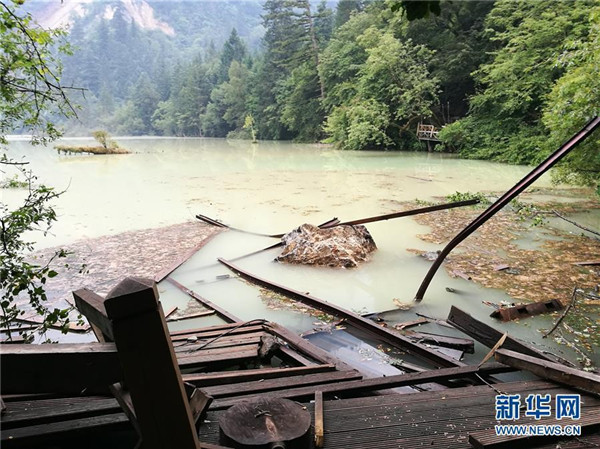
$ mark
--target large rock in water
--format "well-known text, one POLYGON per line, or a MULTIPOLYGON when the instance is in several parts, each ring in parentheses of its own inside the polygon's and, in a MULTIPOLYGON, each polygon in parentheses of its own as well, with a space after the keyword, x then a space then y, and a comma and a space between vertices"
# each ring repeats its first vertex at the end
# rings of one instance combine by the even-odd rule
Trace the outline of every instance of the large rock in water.
POLYGON ((326 229, 321 229, 311 224, 304 224, 288 234, 284 235, 282 239, 285 245, 282 254, 275 259, 278 261, 301 264, 322 265, 333 267, 356 267, 359 263, 367 260, 370 253, 377 248, 373 238, 365 227, 361 225, 353 226, 338 226, 326 229))

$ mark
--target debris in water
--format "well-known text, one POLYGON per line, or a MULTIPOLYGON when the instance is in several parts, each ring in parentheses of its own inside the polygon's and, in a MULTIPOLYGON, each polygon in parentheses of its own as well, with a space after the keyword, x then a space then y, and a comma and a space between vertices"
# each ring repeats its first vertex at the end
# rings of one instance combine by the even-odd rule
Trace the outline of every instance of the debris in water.
POLYGON ((366 228, 362 225, 350 226, 338 226, 333 228, 321 229, 316 226, 308 224, 304 224, 288 234, 284 235, 282 239, 285 245, 282 254, 276 258, 277 261, 300 264, 319 265, 334 267, 352 268, 367 260, 370 253, 377 249, 375 242, 366 228))

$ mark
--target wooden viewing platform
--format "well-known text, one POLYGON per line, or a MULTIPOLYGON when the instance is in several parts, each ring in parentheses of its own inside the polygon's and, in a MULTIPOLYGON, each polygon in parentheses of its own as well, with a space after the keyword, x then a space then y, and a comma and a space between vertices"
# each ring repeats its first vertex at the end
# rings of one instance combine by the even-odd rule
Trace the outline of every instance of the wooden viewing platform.
MULTIPOLYGON (((538 359, 536 350, 514 339, 504 338, 504 348, 496 352, 497 361, 473 366, 458 362, 432 370, 408 364, 406 373, 370 378, 330 354, 279 325, 261 319, 243 322, 222 310, 218 310, 230 323, 168 333, 154 281, 129 278, 118 285, 105 299, 85 289, 74 293, 78 309, 89 319, 99 343, 39 345, 9 345, 2 349, 2 447, 80 447, 94 440, 96 447, 133 447, 139 438, 144 448, 224 448, 218 422, 230 407, 262 401, 289 399, 302 402, 311 419, 310 447, 332 448, 498 447, 555 448, 572 448, 595 447, 600 443, 600 376, 560 365, 547 356, 538 359), (531 393, 551 394, 582 393, 581 421, 544 419, 541 424, 581 424, 583 435, 575 439, 507 437, 495 436, 495 397, 498 392, 526 396, 531 393), (494 375, 522 369, 535 373, 541 380, 501 383, 494 375), (410 386, 412 393, 400 394, 393 388, 410 386)), ((497 332, 453 307, 448 321, 489 347, 496 343, 497 332)), ((388 330, 379 338, 394 344, 396 331, 388 330)), ((439 361, 423 351, 424 360, 439 361)), ((519 424, 539 423, 525 417, 519 424)), ((399 344, 416 350, 401 337, 399 344)), ((362 327, 368 325, 355 318, 362 327)))

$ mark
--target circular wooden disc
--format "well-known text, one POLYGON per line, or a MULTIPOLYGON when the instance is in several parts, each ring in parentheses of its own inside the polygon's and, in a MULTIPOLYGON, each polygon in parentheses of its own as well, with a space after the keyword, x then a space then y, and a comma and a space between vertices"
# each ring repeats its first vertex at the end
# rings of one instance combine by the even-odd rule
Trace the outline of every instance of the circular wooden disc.
POLYGON ((306 435, 310 428, 311 422, 311 415, 304 407, 297 403, 286 399, 273 398, 275 399, 260 399, 242 402, 231 407, 219 419, 220 429, 225 436, 240 445, 257 446, 278 442, 285 442, 292 441, 306 435))

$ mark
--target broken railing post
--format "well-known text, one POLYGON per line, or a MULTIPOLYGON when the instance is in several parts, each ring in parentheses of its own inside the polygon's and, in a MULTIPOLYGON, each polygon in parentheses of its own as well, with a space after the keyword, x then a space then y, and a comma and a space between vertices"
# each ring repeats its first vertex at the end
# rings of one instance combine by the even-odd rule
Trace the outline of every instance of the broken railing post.
POLYGON ((165 322, 163 310, 158 300, 158 293, 154 281, 150 279, 126 278, 110 291, 104 303, 108 317, 112 323, 112 331, 123 371, 125 384, 130 392, 142 437, 142 448, 170 449, 168 448, 195 449, 200 448, 190 408, 173 348, 165 322))
POLYGON ((460 243, 486 222, 506 205, 540 177, 579 144, 592 134, 597 127, 600 126, 600 117, 595 117, 590 121, 573 137, 547 158, 491 205, 453 238, 440 253, 430 268, 420 286, 415 296, 415 301, 420 302, 423 298, 426 291, 435 274, 448 254, 460 243))

